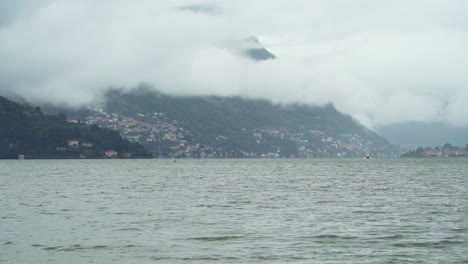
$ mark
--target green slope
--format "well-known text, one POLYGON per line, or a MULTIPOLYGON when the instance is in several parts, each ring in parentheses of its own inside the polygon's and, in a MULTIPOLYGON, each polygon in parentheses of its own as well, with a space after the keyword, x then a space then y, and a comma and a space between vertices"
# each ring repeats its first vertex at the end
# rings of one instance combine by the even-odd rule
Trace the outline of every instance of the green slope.
MULTIPOLYGON (((289 134, 306 134, 313 130, 318 130, 323 132, 327 135, 337 139, 343 139, 344 135, 357 135, 364 140, 371 142, 369 152, 374 152, 390 153, 396 150, 386 139, 361 125, 348 115, 338 112, 331 104, 324 106, 316 106, 301 104, 279 105, 266 100, 254 100, 237 97, 194 96, 172 96, 155 91, 148 88, 141 88, 126 92, 116 89, 109 90, 105 96, 105 110, 109 113, 118 113, 131 116, 141 113, 164 112, 170 119, 177 120, 186 130, 191 131, 192 136, 190 141, 222 148, 226 151, 241 150, 245 151, 262 152, 274 151, 281 148, 288 155, 296 153, 299 145, 274 138, 269 138, 267 143, 255 144, 256 138, 249 132, 261 129, 273 128, 279 131, 285 131, 289 134), (230 139, 222 143, 214 143, 214 138, 221 135, 230 139)), ((308 144, 312 148, 317 148, 324 143, 312 138, 308 144)))
POLYGON ((76 158, 80 156, 91 158, 99 158, 103 157, 103 152, 107 150, 114 150, 120 153, 132 153, 133 157, 148 157, 149 154, 145 151, 141 145, 130 142, 120 136, 118 132, 100 128, 97 126, 90 126, 83 124, 67 123, 65 116, 45 115, 39 107, 33 107, 28 105, 16 103, 0 96, 0 159, 11 159, 18 158, 19 153, 29 158, 76 158), (93 146, 83 147, 68 147, 68 140, 76 140, 83 142, 91 143, 93 146))

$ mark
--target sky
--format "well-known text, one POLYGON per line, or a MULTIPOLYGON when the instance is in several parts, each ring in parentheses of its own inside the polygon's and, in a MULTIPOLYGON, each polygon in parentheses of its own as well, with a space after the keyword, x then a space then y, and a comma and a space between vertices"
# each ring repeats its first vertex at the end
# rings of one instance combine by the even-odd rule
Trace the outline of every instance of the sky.
POLYGON ((121 87, 129 89, 143 83, 148 84, 163 92, 179 95, 239 95, 254 98, 267 98, 279 103, 298 102, 317 104, 333 103, 340 111, 350 114, 365 125, 371 127, 410 121, 433 122, 445 122, 454 125, 468 125, 468 15, 468 0, 398 0, 386 1, 364 0, 170 0, 1 0, 0 5, 0 94, 17 93, 31 100, 64 103, 74 106, 89 103, 108 87, 121 87), (234 48, 239 41, 255 35, 278 59, 258 62, 248 59, 234 48))

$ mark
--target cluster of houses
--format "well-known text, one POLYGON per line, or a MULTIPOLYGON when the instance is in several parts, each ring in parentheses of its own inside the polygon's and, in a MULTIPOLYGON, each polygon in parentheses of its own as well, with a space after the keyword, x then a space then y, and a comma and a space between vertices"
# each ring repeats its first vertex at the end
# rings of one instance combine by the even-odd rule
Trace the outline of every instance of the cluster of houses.
MULTIPOLYGON (((388 156, 388 154, 384 148, 373 144, 371 140, 364 139, 357 134, 346 133, 339 135, 339 138, 328 135, 324 132, 319 130, 312 130, 297 132, 292 132, 285 128, 267 127, 269 128, 259 128, 254 131, 254 136, 257 137, 257 143, 260 143, 263 139, 273 138, 290 141, 298 145, 298 157, 357 157, 369 155, 371 153, 375 156, 388 156)), ((268 157, 274 157, 278 156, 278 153, 266 153, 268 157)))
MULTIPOLYGON (((292 154, 286 154, 282 152, 280 144, 268 152, 261 152, 241 150, 233 151, 223 146, 223 142, 229 142, 229 138, 223 135, 219 135, 213 138, 213 144, 204 144, 187 139, 194 138, 192 133, 183 128, 179 122, 168 118, 165 113, 160 112, 146 113, 139 113, 129 116, 116 113, 108 113, 100 109, 93 109, 92 114, 85 119, 86 124, 95 124, 99 126, 116 130, 124 137, 131 141, 143 144, 147 150, 152 151, 154 157, 224 158, 229 157, 244 157, 267 158, 290 157, 353 157, 364 156, 370 153, 377 155, 386 155, 385 151, 373 145, 371 141, 364 139, 356 134, 343 134, 337 138, 327 135, 324 131, 316 130, 292 131, 288 128, 268 127, 255 128, 251 132, 244 128, 242 133, 248 133, 253 137, 258 145, 273 145, 272 141, 287 141, 297 146, 296 153, 292 154), (161 150, 164 146, 165 150, 161 150)), ((113 155, 109 153, 106 157, 118 156, 118 154, 113 155)), ((73 123, 77 120, 68 120, 73 123)))
POLYGON ((120 132, 122 136, 134 142, 144 143, 159 142, 166 140, 175 143, 185 140, 185 136, 189 134, 181 127, 176 120, 169 120, 164 113, 155 112, 150 114, 145 114, 139 113, 134 117, 125 116, 117 113, 107 113, 101 110, 96 110, 93 115, 86 117, 86 123, 99 125, 99 126, 116 130, 120 132))
MULTIPOLYGON (((411 156, 418 157, 435 157, 439 158, 456 157, 468 157, 468 146, 464 148, 460 147, 452 146, 448 144, 444 145, 446 146, 440 147, 429 147, 423 148, 421 147, 416 150, 417 151, 409 152, 415 154, 411 156)), ((410 156, 412 155, 408 155, 406 156, 410 156)))
POLYGON ((95 149, 94 143, 89 142, 85 141, 81 142, 77 139, 69 139, 67 142, 67 146, 60 147, 56 147, 56 151, 61 152, 65 154, 68 153, 72 153, 76 154, 81 158, 100 158, 98 157, 105 158, 132 158, 132 153, 128 153, 126 152, 120 153, 114 150, 110 149, 103 152, 100 152, 95 149))

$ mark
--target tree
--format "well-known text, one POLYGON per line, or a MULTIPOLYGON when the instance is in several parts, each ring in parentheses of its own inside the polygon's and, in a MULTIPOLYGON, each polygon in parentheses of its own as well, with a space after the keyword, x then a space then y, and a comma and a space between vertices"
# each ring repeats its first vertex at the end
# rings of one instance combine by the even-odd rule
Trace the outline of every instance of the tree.
POLYGON ((443 148, 445 148, 450 149, 454 147, 449 143, 445 143, 443 146, 443 148))
POLYGON ((38 106, 37 105, 34 109, 34 114, 41 115, 42 115, 42 111, 40 107, 38 106))
POLYGON ((60 120, 66 121, 67 118, 66 118, 65 114, 61 113, 58 115, 58 116, 60 120))
POLYGON ((418 154, 422 154, 424 151, 423 147, 419 147, 416 149, 416 153, 418 154))

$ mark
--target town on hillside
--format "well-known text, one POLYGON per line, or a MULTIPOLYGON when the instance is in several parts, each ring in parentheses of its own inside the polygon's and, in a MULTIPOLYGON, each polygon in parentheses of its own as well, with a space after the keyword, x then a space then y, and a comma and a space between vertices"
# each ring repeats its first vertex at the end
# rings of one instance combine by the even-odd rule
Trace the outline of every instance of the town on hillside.
MULTIPOLYGON (((133 142, 140 143, 157 158, 286 158, 341 157, 365 157, 370 154, 375 157, 396 157, 399 153, 388 153, 388 150, 356 134, 346 133, 334 137, 319 130, 294 130, 282 127, 259 127, 252 129, 243 128, 239 133, 238 138, 234 139, 222 134, 210 135, 198 135, 185 126, 184 123, 171 119, 164 112, 141 113, 125 115, 118 113, 110 113, 98 108, 93 108, 83 121, 88 124, 116 130, 125 138, 133 142)), ((76 123, 81 121, 72 118, 67 121, 76 123)))

